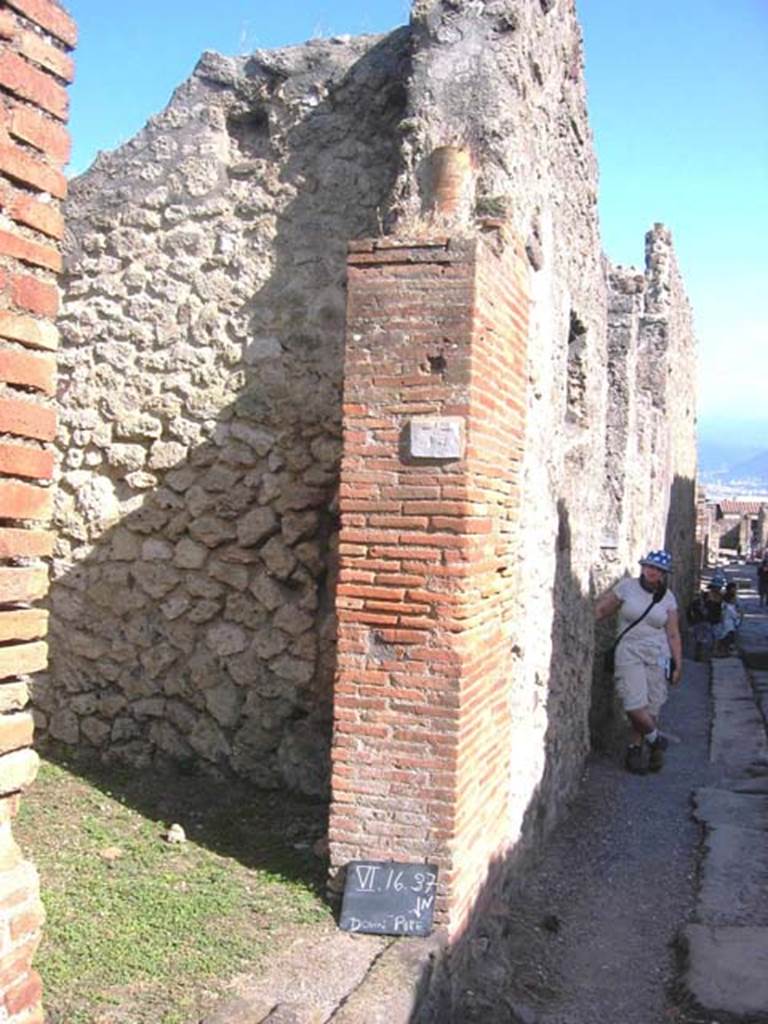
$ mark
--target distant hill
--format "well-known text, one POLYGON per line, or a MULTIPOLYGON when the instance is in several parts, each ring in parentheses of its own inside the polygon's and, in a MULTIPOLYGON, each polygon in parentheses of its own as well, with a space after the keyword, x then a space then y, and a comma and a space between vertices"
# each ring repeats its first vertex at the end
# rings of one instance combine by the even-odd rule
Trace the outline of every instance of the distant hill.
POLYGON ((698 459, 700 471, 713 472, 728 472, 730 468, 747 463, 765 453, 760 446, 738 442, 731 442, 708 439, 700 436, 698 446, 698 459))
POLYGON ((698 458, 700 479, 709 492, 768 493, 768 426, 766 422, 737 424, 725 422, 717 424, 711 422, 700 426, 698 442, 698 458))
POLYGON ((736 479, 746 479, 755 478, 768 481, 768 450, 765 450, 747 459, 730 466, 729 471, 730 475, 736 479))
POLYGON ((716 420, 711 418, 700 420, 698 427, 698 454, 700 471, 711 471, 722 472, 734 467, 768 451, 768 421, 750 421, 716 420))

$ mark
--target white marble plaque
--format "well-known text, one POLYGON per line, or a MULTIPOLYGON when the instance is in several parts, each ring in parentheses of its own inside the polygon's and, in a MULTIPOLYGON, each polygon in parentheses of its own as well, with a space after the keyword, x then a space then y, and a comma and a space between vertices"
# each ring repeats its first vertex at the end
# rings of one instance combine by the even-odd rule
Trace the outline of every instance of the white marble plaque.
POLYGON ((465 434, 463 417, 413 417, 410 423, 410 453, 412 457, 435 459, 458 459, 463 456, 465 434))

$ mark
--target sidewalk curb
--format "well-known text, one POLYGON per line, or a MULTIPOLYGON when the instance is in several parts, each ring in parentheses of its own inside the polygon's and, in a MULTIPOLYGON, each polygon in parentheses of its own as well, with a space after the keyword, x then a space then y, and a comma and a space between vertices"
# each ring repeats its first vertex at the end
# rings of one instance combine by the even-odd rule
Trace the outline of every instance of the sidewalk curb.
POLYGON ((428 939, 397 939, 374 962, 362 982, 329 1019, 328 1024, 410 1024, 430 987, 435 967, 446 944, 439 932, 428 939))
POLYGON ((712 728, 710 738, 710 763, 720 771, 720 782, 693 791, 694 816, 705 828, 695 920, 681 930, 680 937, 687 956, 682 981, 689 996, 701 1009, 753 1024, 768 1022, 768 734, 765 714, 768 673, 761 671, 768 666, 768 624, 752 616, 739 659, 729 658, 711 663, 712 728))

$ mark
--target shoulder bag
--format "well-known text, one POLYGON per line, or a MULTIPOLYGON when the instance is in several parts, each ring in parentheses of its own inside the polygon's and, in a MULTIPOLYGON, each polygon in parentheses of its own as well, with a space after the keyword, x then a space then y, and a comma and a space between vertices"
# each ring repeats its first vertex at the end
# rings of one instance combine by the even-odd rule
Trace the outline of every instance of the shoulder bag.
POLYGON ((649 605, 639 617, 631 623, 620 633, 611 646, 603 655, 603 668, 605 672, 613 673, 615 668, 615 653, 619 642, 628 632, 642 621, 650 611, 664 596, 663 592, 655 592, 649 605))

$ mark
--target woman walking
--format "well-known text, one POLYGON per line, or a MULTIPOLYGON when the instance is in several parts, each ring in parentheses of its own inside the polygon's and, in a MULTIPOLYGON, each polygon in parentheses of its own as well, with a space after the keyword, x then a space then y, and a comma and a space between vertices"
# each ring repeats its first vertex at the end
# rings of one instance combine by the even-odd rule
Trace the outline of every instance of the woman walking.
POLYGON ((682 654, 677 601, 667 585, 672 568, 672 557, 666 550, 654 550, 640 560, 641 572, 638 578, 625 578, 597 600, 595 614, 598 621, 618 612, 617 639, 615 643, 615 685, 630 723, 630 735, 625 764, 628 771, 639 774, 645 774, 644 746, 649 749, 648 768, 655 772, 662 768, 667 739, 658 731, 658 717, 667 697, 667 684, 678 685, 682 676, 682 654))

